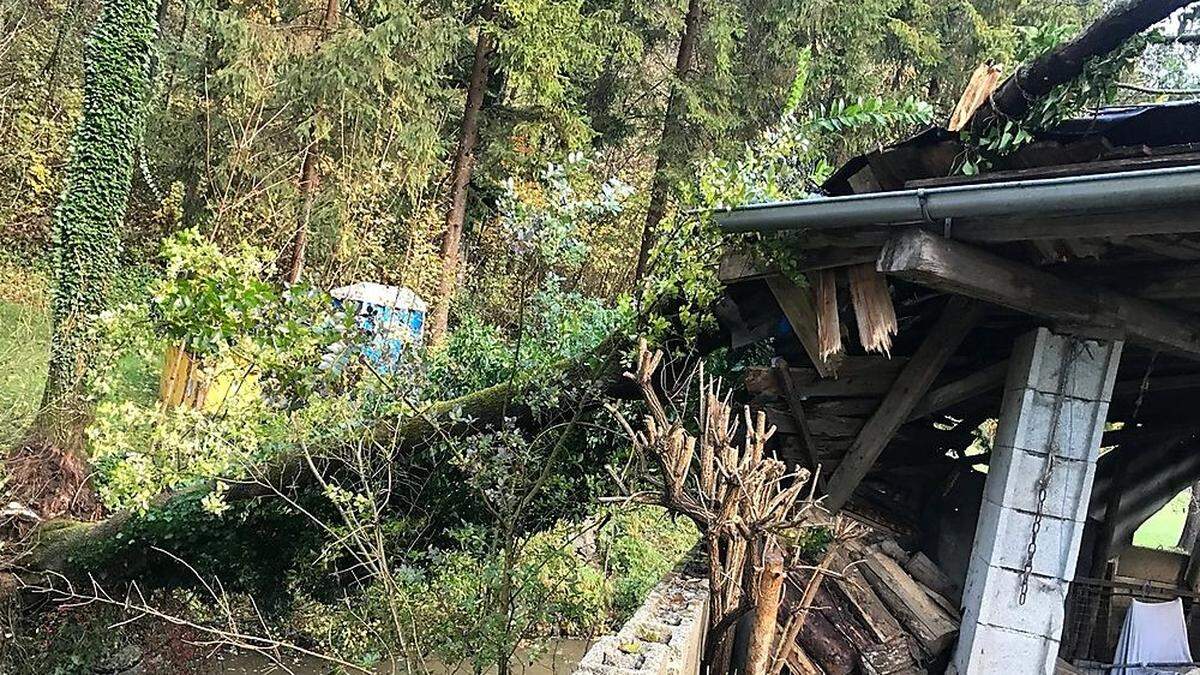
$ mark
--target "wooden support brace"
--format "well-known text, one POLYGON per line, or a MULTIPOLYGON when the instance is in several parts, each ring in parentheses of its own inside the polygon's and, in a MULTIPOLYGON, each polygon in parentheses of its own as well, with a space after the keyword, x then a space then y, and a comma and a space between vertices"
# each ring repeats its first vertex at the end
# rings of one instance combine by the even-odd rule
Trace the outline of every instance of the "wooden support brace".
POLYGON ((1008 362, 1005 360, 974 372, 958 380, 933 389, 920 401, 909 417, 910 421, 922 418, 1002 386, 1007 373, 1008 362))
POLYGON ((781 367, 774 368, 775 374, 797 428, 800 433, 802 444, 809 470, 813 471, 818 481, 818 487, 823 487, 826 478, 819 470, 820 463, 816 444, 813 438, 810 426, 806 415, 786 364, 781 367))
POLYGON ((903 369, 875 412, 860 432, 829 481, 825 507, 835 512, 843 507, 855 489, 869 471, 899 427, 907 420, 968 332, 977 324, 984 312, 983 305, 961 297, 953 297, 946 305, 940 318, 918 350, 903 369))

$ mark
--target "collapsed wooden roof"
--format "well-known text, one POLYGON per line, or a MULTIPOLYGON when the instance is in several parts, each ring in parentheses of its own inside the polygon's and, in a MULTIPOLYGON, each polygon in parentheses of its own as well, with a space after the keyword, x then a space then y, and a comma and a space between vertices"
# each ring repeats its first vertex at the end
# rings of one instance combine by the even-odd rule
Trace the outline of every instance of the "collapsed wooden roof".
MULTIPOLYGON (((899 529, 918 518, 927 498, 963 471, 988 459, 964 454, 980 424, 998 414, 1006 361, 1015 337, 1037 324, 1128 340, 1108 418, 1115 423, 1097 477, 1093 514, 1099 516, 1114 475, 1125 477, 1118 541, 1200 474, 1199 421, 1193 411, 1200 407, 1200 200, 1200 171, 1200 101, 1108 109, 1050 130, 985 173, 966 177, 957 171, 965 152, 957 134, 933 128, 907 141, 848 161, 824 186, 832 200, 734 210, 723 223, 737 229, 795 229, 789 272, 807 276, 806 288, 763 266, 744 251, 728 251, 720 264, 727 297, 718 312, 735 348, 773 337, 776 355, 791 367, 751 367, 746 376, 747 393, 780 429, 781 450, 803 463, 821 462, 831 501, 899 529), (886 276, 897 329, 887 354, 868 353, 861 343, 848 269, 861 278, 864 264, 886 276), (919 215, 880 221, 862 217, 788 221, 848 202, 882 203, 912 196, 919 215), (939 195, 977 191, 969 186, 987 186, 1014 206, 948 219, 927 210, 939 195), (1059 192, 1055 205, 1043 211, 1026 198, 1049 185, 1059 192), (828 358, 830 323, 840 327, 844 356, 828 358), (1118 195, 1103 180, 1133 190, 1118 195), (1085 188, 1101 197, 1083 203, 1085 188), (1138 199, 1157 188, 1155 199, 1138 199)), ((862 338, 876 343, 874 326, 862 338)))

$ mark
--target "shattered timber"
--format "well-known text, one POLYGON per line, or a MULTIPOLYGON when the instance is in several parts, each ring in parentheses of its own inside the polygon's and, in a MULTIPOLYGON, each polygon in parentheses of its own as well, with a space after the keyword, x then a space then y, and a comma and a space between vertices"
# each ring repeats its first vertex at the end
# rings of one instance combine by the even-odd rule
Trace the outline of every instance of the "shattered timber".
MULTIPOLYGON (((924 668, 940 659, 958 673, 1047 672, 1067 664, 1111 664, 1118 612, 1132 597, 1194 601, 1200 582, 1200 550, 1188 556, 1149 553, 1132 547, 1133 532, 1200 474, 1195 408, 1200 404, 1200 228, 1194 215, 1200 199, 1200 105, 1190 102, 1107 109, 1049 130, 987 174, 954 177, 952 167, 964 151, 958 135, 940 128, 845 163, 824 186, 830 197, 736 209, 717 218, 728 231, 796 231, 793 263, 808 277, 807 287, 786 283, 744 251, 728 250, 720 263, 727 298, 720 315, 735 347, 776 337, 777 358, 746 373, 749 402, 779 428, 781 454, 802 465, 819 464, 828 478, 826 506, 867 522, 910 551, 872 552, 862 572, 871 579, 918 558, 939 576, 910 602, 946 601, 918 615, 961 620, 955 648, 933 641, 938 631, 911 632, 911 603, 887 603, 925 652, 924 668), (858 340, 827 329, 830 321, 858 327, 858 340), (999 419, 993 435, 979 431, 989 419, 999 419)), ((851 602, 828 602, 829 636, 810 635, 807 653, 822 671, 851 672, 836 665, 855 652, 864 663, 887 636, 857 637, 872 619, 839 617, 851 602)), ((866 587, 898 593, 911 584, 893 580, 866 587)), ((912 672, 911 662, 875 672, 912 672)))

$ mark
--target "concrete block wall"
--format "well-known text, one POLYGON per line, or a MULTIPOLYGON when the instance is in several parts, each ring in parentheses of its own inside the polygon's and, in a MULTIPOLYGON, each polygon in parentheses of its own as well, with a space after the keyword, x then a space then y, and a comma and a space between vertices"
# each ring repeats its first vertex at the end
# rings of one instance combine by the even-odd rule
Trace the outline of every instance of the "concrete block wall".
POLYGON ((601 637, 584 656, 575 672, 584 675, 698 675, 708 620, 709 594, 707 579, 683 571, 668 576, 649 593, 645 602, 617 633, 601 637))
POLYGON ((951 671, 960 675, 1004 672, 1053 673, 1061 633, 1068 586, 1074 572, 1122 343, 1061 336, 1041 327, 1022 337, 1014 347, 967 575, 963 599, 963 622, 951 671), (1020 602, 1022 579, 1039 504, 1039 482, 1049 461, 1053 463, 1041 512, 1040 526, 1024 604, 1020 602))

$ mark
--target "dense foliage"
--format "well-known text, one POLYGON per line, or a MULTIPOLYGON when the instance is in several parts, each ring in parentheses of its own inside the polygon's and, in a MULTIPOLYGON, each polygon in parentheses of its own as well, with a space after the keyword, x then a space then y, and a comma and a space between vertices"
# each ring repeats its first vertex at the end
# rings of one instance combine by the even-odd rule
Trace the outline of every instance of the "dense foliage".
MULTIPOLYGON (((639 334, 687 336, 711 327, 717 252, 726 241, 708 217, 714 208, 814 194, 840 160, 946 116, 969 72, 986 58, 1009 64, 1044 52, 1074 33, 1102 3, 1047 4, 1017 0, 821 0, 493 0, 489 2, 288 0, 13 0, 0 7, 0 357, 40 367, 0 366, 0 406, 14 410, 0 441, 14 442, 35 413, 46 359, 50 399, 67 383, 86 406, 88 483, 105 511, 127 515, 117 536, 74 553, 78 559, 153 578, 172 589, 152 598, 203 626, 251 625, 356 664, 429 658, 479 671, 537 653, 553 635, 591 636, 621 620, 696 541, 696 531, 653 508, 601 505, 640 459, 591 413, 609 404, 591 374, 639 334), (433 303, 452 301, 451 330, 437 346, 405 341, 394 362, 377 360, 378 338, 353 304, 332 299, 330 289, 362 280, 406 286, 433 303), (478 45, 488 46, 477 144, 473 145, 462 260, 453 297, 435 298, 443 261, 438 256, 478 45), (194 357, 210 397, 194 405, 167 406, 155 397, 165 353, 194 357), (644 279, 634 279, 651 184, 666 182, 669 194, 644 279), (298 226, 308 235, 302 284, 279 282, 298 226), (688 6, 700 3, 691 61, 675 65, 688 6)), ((975 172, 1063 117, 1117 98, 1120 76, 1152 85, 1188 86, 1192 76, 1162 35, 1136 40, 1049 96, 1024 123, 1007 122, 975 133, 960 169, 975 172), (1161 77, 1133 62, 1148 47, 1161 77)), ((150 639, 133 631, 100 636, 64 621, 35 619, 0 641, 0 670, 35 653, 54 653, 51 672, 116 671, 94 655, 150 639)), ((788 235, 747 237, 766 258, 789 246, 788 235)), ((740 358, 723 352, 710 358, 711 373, 740 358)), ((67 538, 87 526, 68 523, 50 534, 67 538)), ((96 625, 117 620, 97 601, 96 625)))

